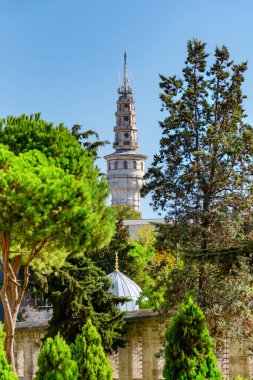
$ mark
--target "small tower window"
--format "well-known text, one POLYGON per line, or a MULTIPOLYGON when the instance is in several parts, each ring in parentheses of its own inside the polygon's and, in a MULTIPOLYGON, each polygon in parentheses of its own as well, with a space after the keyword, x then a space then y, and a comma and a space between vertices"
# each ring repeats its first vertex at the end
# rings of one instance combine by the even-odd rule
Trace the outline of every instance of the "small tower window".
POLYGON ((129 133, 124 133, 124 137, 127 138, 129 137, 129 133))
POLYGON ((127 161, 124 161, 123 166, 124 169, 127 169, 128 167, 127 161))
POLYGON ((144 166, 142 161, 141 164, 141 170, 144 170, 144 166))
POLYGON ((133 161, 133 169, 137 169, 137 165, 136 161, 133 161))
POLYGON ((109 171, 111 168, 111 163, 109 161, 108 166, 109 171))
POLYGON ((125 116, 124 119, 124 121, 129 121, 129 117, 127 116, 125 116))
POLYGON ((114 166, 115 170, 119 169, 118 168, 118 161, 115 161, 114 166))

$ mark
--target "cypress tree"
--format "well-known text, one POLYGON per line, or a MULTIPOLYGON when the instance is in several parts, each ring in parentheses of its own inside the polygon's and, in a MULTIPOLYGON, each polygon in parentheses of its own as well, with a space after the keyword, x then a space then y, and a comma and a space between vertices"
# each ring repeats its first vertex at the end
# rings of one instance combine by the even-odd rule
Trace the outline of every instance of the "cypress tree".
POLYGON ((209 332, 205 324, 205 318, 201 309, 189 298, 188 303, 180 305, 180 308, 177 314, 172 318, 170 327, 166 332, 165 363, 163 374, 165 380, 189 380, 194 379, 198 380, 207 379, 221 379, 221 374, 218 369, 215 356, 213 351, 214 345, 209 335, 209 332))
POLYGON ((35 380, 77 380, 78 376, 78 372, 77 365, 74 360, 71 359, 71 354, 70 347, 66 343, 64 339, 58 334, 54 339, 48 338, 45 342, 39 354, 38 361, 38 370, 36 374, 35 380))
POLYGON ((77 362, 79 373, 78 380, 112 380, 113 370, 108 360, 105 355, 101 342, 101 338, 96 329, 92 324, 89 319, 86 324, 83 326, 81 334, 77 335, 75 342, 76 343, 71 345, 73 359, 77 362))
POLYGON ((4 344, 5 334, 2 327, 1 322, 0 324, 0 379, 3 380, 18 380, 18 379, 17 375, 13 372, 11 365, 9 365, 6 358, 6 354, 4 350, 4 344))

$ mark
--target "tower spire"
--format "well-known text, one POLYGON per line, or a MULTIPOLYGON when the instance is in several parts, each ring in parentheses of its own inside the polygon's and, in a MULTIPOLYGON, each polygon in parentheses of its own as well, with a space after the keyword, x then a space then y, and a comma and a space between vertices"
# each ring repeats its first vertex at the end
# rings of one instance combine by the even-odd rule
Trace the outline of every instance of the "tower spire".
POLYGON ((130 80, 128 76, 127 67, 127 55, 125 50, 124 55, 124 63, 123 74, 123 78, 121 86, 118 89, 118 93, 125 96, 133 94, 133 89, 130 84, 130 80))
POLYGON ((127 87, 127 84, 129 80, 128 81, 127 74, 127 55, 125 50, 124 57, 124 87, 127 87))

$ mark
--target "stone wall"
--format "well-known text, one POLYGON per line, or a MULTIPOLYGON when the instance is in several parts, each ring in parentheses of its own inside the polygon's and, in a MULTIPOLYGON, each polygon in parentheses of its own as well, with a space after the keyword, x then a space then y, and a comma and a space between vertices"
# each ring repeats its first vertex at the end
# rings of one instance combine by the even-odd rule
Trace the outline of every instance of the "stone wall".
MULTIPOLYGON (((140 310, 128 314, 125 318, 128 325, 128 332, 126 335, 126 346, 109 357, 114 370, 114 380, 161 380, 164 361, 157 354, 164 344, 164 340, 165 326, 158 322, 154 313, 150 310, 140 310)), ((18 376, 23 380, 32 380, 35 374, 38 353, 41 345, 41 340, 44 335, 48 320, 42 319, 34 321, 18 323, 15 338, 15 353, 18 376)), ((223 352, 218 359, 219 366, 225 377, 231 380, 239 374, 244 377, 253 378, 253 362, 252 357, 249 357, 245 351, 239 349, 237 344, 233 343, 227 344, 226 342, 223 352)))

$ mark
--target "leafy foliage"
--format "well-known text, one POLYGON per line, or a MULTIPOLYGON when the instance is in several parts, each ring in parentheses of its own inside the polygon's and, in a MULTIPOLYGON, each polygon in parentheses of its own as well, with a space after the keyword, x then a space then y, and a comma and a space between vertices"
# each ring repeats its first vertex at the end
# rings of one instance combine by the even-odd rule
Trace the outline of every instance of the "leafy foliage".
POLYGON ((4 342, 5 334, 3 331, 2 325, 0 323, 0 376, 1 380, 18 380, 18 379, 17 375, 13 372, 11 365, 9 365, 6 358, 6 354, 4 350, 4 342))
MULTIPOLYGON (((29 116, 23 115, 19 117, 8 116, 5 120, 1 120, 0 127, 0 142, 9 148, 17 156, 22 153, 31 152, 35 150, 43 153, 51 166, 62 168, 65 174, 74 176, 76 180, 83 184, 82 190, 85 197, 77 193, 77 200, 82 201, 88 212, 91 223, 89 228, 91 238, 90 242, 93 247, 106 245, 110 240, 113 233, 113 228, 114 216, 111 208, 106 206, 105 201, 109 194, 109 189, 104 177, 100 178, 99 172, 98 168, 94 167, 94 158, 87 149, 83 149, 76 138, 71 133, 63 124, 56 126, 41 119, 39 114, 29 116)), ((75 198, 75 194, 73 191, 73 202, 75 198)), ((79 236, 76 232, 73 235, 79 236)))
POLYGON ((111 273, 115 268, 115 254, 118 253, 119 265, 119 270, 129 277, 141 287, 147 282, 146 270, 148 262, 154 257, 154 251, 150 245, 146 247, 143 240, 142 244, 130 240, 129 233, 127 227, 124 227, 122 221, 119 220, 116 225, 116 232, 111 241, 108 247, 98 251, 90 253, 90 256, 97 266, 107 273, 111 273))
POLYGON ((203 313, 199 307, 190 298, 186 304, 182 304, 177 314, 172 318, 169 329, 166 332, 165 363, 163 375, 164 375, 165 380, 182 380, 199 379, 197 380, 208 379, 222 379, 221 374, 218 369, 215 356, 213 351, 214 345, 209 335, 208 330, 205 325, 205 318, 203 313))
POLYGON ((188 260, 196 262, 200 262, 204 259, 207 263, 215 263, 220 273, 224 274, 233 273, 231 274, 238 273, 243 266, 247 266, 251 274, 253 270, 253 240, 243 240, 243 241, 233 246, 225 248, 211 248, 203 251, 201 250, 193 250, 195 251, 188 250, 185 252, 185 256, 188 260))
POLYGON ((81 130, 81 125, 77 124, 75 124, 72 128, 72 135, 77 139, 84 149, 86 149, 93 157, 95 159, 99 158, 98 153, 98 148, 103 147, 111 142, 106 140, 105 141, 101 141, 99 140, 99 136, 95 131, 91 130, 90 130, 83 132, 81 130), (94 142, 90 142, 88 138, 95 136, 96 140, 94 142))
POLYGON ((76 338, 75 343, 71 345, 72 354, 73 358, 77 363, 79 371, 79 375, 78 379, 83 380, 112 380, 113 376, 112 377, 113 371, 108 359, 106 357, 101 343, 101 339, 96 329, 92 324, 89 319, 86 324, 83 326, 82 331, 76 338))
POLYGON ((252 310, 249 306, 253 296, 252 285, 252 277, 250 273, 249 268, 241 263, 240 269, 233 268, 233 273, 222 274, 215 263, 207 263, 206 268, 205 284, 199 292, 199 276, 201 268, 198 263, 188 262, 182 267, 174 270, 164 275, 160 281, 159 276, 156 285, 157 289, 165 284, 164 299, 160 308, 160 315, 164 318, 169 312, 173 308, 182 302, 187 295, 191 295, 202 309, 206 317, 208 328, 212 337, 215 341, 218 350, 222 348, 224 340, 228 338, 240 342, 244 341, 248 346, 252 346, 253 338, 253 329, 252 310))
POLYGON ((78 370, 77 363, 71 359, 71 352, 69 347, 64 340, 58 334, 54 339, 48 338, 43 345, 39 354, 38 359, 38 370, 36 374, 35 380, 78 380, 78 370))
POLYGON ((124 331, 123 313, 117 308, 117 304, 126 299, 115 296, 109 291, 111 284, 106 275, 92 263, 89 259, 82 257, 83 258, 68 259, 63 266, 52 274, 47 279, 40 274, 40 281, 46 281, 47 286, 47 290, 44 294, 49 304, 53 304, 53 316, 49 323, 49 327, 47 331, 47 336, 53 337, 59 332, 68 343, 72 343, 81 331, 88 318, 97 329, 101 337, 103 346, 107 352, 123 343, 122 335, 124 331))
POLYGON ((119 269, 124 267, 124 273, 128 275, 130 274, 132 269, 134 266, 134 259, 128 256, 128 253, 132 246, 131 242, 129 240, 129 233, 128 228, 124 226, 122 221, 118 220, 116 224, 116 228, 115 233, 110 242, 107 246, 100 250, 96 250, 88 252, 87 254, 97 266, 103 270, 107 274, 111 273, 115 268, 115 253, 118 252, 119 260, 119 269))
POLYGON ((116 213, 118 221, 119 220, 125 220, 132 219, 137 220, 141 219, 141 214, 139 211, 133 210, 130 206, 126 205, 113 205, 112 207, 116 213))

